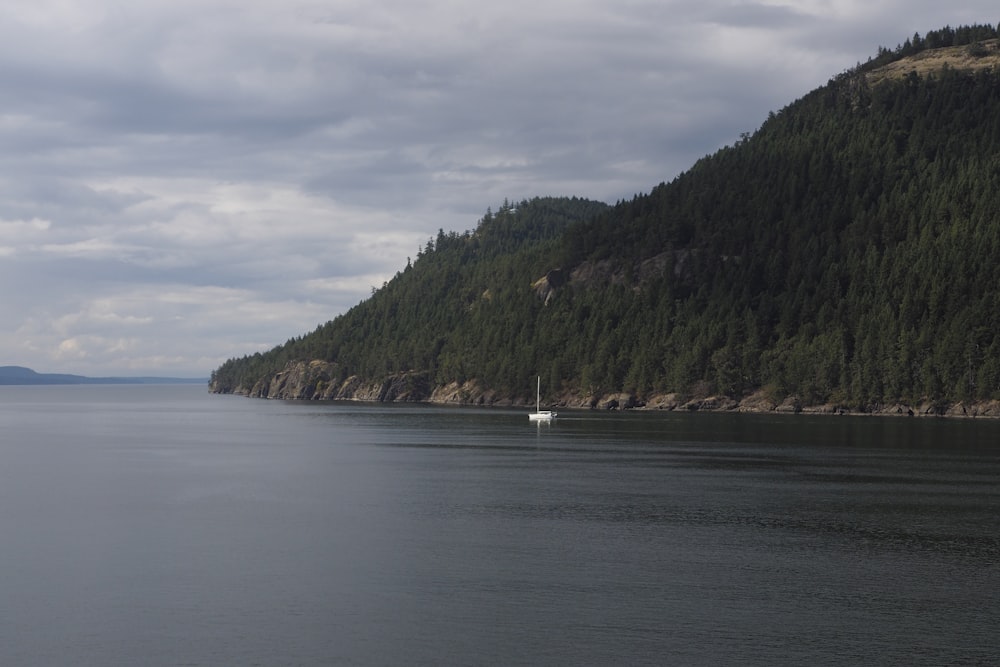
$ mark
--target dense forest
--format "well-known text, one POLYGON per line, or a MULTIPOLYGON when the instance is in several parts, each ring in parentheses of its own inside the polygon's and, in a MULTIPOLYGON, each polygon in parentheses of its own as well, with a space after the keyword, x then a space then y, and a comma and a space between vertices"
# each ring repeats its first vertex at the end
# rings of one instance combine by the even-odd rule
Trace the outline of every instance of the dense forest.
POLYGON ((803 404, 831 404, 863 410, 887 403, 986 401, 1000 396, 1000 69, 948 67, 869 82, 873 72, 931 49, 960 48, 966 57, 997 60, 997 30, 986 25, 920 34, 852 69, 768 117, 757 131, 704 158, 669 183, 613 206, 580 199, 536 198, 488 211, 473 231, 437 234, 407 267, 352 310, 267 352, 230 360, 212 374, 213 391, 246 393, 297 360, 332 361, 331 386, 354 376, 371 379, 409 372, 436 386, 474 381, 502 396, 526 397, 539 373, 552 400, 624 392, 642 399, 658 394, 746 396, 762 390, 773 397, 796 396, 803 404))

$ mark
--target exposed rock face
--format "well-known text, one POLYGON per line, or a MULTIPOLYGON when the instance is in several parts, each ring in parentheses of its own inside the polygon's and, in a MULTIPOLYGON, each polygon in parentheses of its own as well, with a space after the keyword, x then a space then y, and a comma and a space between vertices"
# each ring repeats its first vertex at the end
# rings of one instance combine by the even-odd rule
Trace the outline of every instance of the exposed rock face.
POLYGON ((595 407, 602 410, 622 410, 633 409, 640 406, 635 396, 627 393, 614 393, 603 397, 597 401, 595 407))
MULTIPOLYGON (((586 261, 575 267, 570 273, 569 282, 575 285, 586 286, 593 284, 602 285, 610 284, 615 285, 629 284, 641 287, 667 274, 668 270, 672 267, 672 278, 683 281, 690 278, 692 262, 698 252, 694 250, 679 250, 661 253, 645 260, 626 270, 608 260, 586 261)), ((718 262, 735 261, 739 258, 719 257, 718 262)))
POLYGON ((739 407, 739 403, 734 399, 723 396, 710 396, 705 398, 692 400, 682 405, 680 408, 691 411, 730 411, 735 410, 739 407))
POLYGON ((744 412, 767 412, 775 410, 778 404, 763 390, 760 390, 743 399, 740 403, 739 411, 744 412))
POLYGON ((288 364, 284 370, 269 378, 258 381, 249 392, 248 396, 262 398, 303 399, 310 399, 317 398, 327 391, 335 366, 327 362, 315 360, 308 362, 301 361, 288 364))
POLYGON ((603 284, 620 284, 624 281, 622 275, 616 273, 612 264, 609 260, 600 260, 598 261, 586 261, 574 268, 571 273, 570 280, 575 284, 587 285, 592 283, 603 284))
POLYGON ((827 404, 815 405, 809 405, 801 406, 801 412, 809 414, 843 414, 847 411, 845 409, 834 404, 826 403, 827 404))
POLYGON ((677 393, 669 393, 652 396, 646 403, 646 409, 667 410, 676 410, 681 404, 677 393))
MULTIPOLYGON (((430 402, 443 404, 493 406, 502 404, 495 391, 483 388, 477 381, 471 380, 463 383, 453 382, 443 386, 439 386, 434 389, 429 399, 430 402)), ((508 398, 505 404, 511 404, 508 398)))
POLYGON ((802 407, 801 402, 797 396, 789 396, 773 409, 778 412, 797 413, 802 411, 802 407))
MULTIPOLYGON (((241 388, 234 392, 257 398, 297 400, 349 400, 371 402, 426 402, 443 404, 506 407, 534 407, 534 397, 503 395, 473 379, 461 383, 455 382, 436 386, 427 372, 396 373, 379 380, 367 380, 354 375, 340 381, 336 363, 315 360, 290 362, 282 371, 259 381, 250 389, 241 388)), ((682 397, 677 392, 639 396, 624 391, 590 396, 568 392, 551 401, 551 407, 609 410, 666 410, 836 414, 861 414, 895 416, 1000 417, 1000 400, 947 405, 928 401, 911 405, 901 404, 861 406, 851 409, 836 404, 810 405, 793 396, 777 401, 762 390, 739 400, 726 396, 708 395, 699 388, 692 396, 682 397)))
POLYGON ((615 285, 634 284, 643 285, 662 276, 672 264, 674 277, 682 279, 684 270, 693 251, 679 251, 665 252, 647 259, 632 267, 628 267, 628 271, 608 260, 584 261, 571 270, 553 269, 533 283, 532 287, 536 294, 547 303, 554 297, 558 290, 568 284, 584 287, 591 285, 615 285))
POLYGON ((246 394, 251 397, 296 400, 350 400, 384 402, 416 402, 428 400, 432 394, 428 376, 423 373, 402 373, 393 375, 376 382, 363 380, 355 376, 351 376, 339 383, 335 382, 336 365, 326 361, 314 360, 309 362, 301 361, 291 362, 281 371, 268 378, 258 381, 246 394))
POLYGON ((366 382, 356 376, 349 377, 333 392, 326 396, 320 397, 329 400, 353 400, 371 402, 423 402, 429 399, 431 392, 430 385, 426 374, 418 373, 400 373, 388 377, 379 382, 366 382))
POLYGON ((544 301, 546 306, 555 295, 558 289, 562 287, 566 282, 566 278, 562 269, 549 270, 546 275, 532 283, 532 288, 538 297, 544 301))

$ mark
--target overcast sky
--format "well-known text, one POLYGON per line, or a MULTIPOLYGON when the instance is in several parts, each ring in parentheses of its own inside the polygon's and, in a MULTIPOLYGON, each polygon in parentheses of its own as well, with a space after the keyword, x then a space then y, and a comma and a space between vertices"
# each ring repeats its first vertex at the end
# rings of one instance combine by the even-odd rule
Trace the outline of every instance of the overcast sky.
POLYGON ((488 206, 544 195, 582 196, 611 203, 670 180, 696 160, 758 128, 763 119, 842 71, 919 31, 1000 20, 994 2, 808 0, 777 2, 702 0, 547 0, 492 2, 445 0, 136 0, 7 0, 0 9, 0 363, 96 376, 145 374, 205 377, 225 359, 268 349, 346 311, 405 265, 436 232, 473 229, 488 206))

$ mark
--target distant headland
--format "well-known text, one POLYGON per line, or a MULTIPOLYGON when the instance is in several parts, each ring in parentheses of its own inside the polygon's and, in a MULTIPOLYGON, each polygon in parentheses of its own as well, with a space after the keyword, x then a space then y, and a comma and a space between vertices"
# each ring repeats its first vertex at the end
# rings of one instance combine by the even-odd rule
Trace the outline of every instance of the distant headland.
POLYGON ((0 366, 0 385, 86 385, 135 384, 207 384, 207 378, 142 377, 91 377, 67 374, 39 373, 29 368, 18 366, 0 366))

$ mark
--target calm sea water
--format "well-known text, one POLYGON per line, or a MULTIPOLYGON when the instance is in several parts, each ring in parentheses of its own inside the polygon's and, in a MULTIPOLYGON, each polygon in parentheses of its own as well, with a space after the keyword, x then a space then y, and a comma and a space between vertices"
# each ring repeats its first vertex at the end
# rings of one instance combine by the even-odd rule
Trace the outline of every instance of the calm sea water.
POLYGON ((1000 658, 1000 421, 691 414, 569 414, 550 425, 530 425, 523 411, 275 402, 211 395, 198 386, 0 387, 0 665, 442 665, 998 664, 1000 658))

